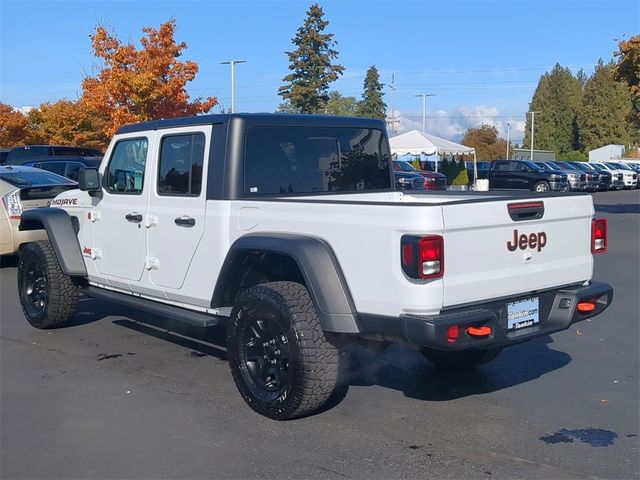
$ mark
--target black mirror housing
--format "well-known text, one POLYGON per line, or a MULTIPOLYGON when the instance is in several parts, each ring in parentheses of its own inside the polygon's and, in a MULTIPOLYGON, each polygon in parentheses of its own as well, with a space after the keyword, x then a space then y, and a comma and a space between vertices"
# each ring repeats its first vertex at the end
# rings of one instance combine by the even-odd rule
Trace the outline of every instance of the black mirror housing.
POLYGON ((78 188, 83 191, 94 192, 98 191, 101 187, 100 183, 99 172, 97 168, 80 168, 78 171, 78 188))

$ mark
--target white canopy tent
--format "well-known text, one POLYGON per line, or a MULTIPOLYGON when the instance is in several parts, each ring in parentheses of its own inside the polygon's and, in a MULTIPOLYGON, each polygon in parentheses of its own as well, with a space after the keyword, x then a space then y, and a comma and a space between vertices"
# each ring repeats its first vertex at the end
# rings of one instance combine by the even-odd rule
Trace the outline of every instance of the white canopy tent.
MULTIPOLYGON (((476 156, 475 148, 465 146, 437 136, 415 130, 412 130, 390 138, 390 145, 392 154, 400 156, 407 155, 430 155, 437 154, 439 157, 445 155, 473 155, 474 159, 474 184, 477 179, 476 156)), ((436 172, 438 168, 438 161, 436 161, 436 172)))

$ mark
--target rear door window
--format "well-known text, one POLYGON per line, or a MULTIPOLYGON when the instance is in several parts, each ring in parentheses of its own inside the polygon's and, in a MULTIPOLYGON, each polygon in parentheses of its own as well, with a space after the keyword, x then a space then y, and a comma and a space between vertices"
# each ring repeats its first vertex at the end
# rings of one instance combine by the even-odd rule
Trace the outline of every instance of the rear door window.
POLYGON ((504 162, 496 161, 494 164, 494 169, 497 171, 505 172, 512 171, 512 166, 509 164, 512 162, 504 162))
POLYGON ((170 135, 162 138, 158 175, 157 193, 161 195, 182 196, 199 196, 201 192, 205 142, 205 135, 201 133, 194 133, 190 134, 170 135))

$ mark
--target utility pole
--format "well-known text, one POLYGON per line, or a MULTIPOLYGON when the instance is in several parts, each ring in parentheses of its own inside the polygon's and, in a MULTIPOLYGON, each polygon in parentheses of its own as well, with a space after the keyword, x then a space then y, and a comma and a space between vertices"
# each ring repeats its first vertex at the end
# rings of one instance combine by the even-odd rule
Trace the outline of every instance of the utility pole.
POLYGON ((388 122, 391 128, 391 132, 394 136, 397 132, 396 125, 395 98, 395 93, 397 89, 395 85, 395 74, 392 74, 392 80, 390 85, 387 86, 391 89, 392 99, 392 103, 391 116, 388 122))
POLYGON ((426 123, 427 101, 427 97, 435 96, 435 94, 426 94, 422 93, 424 94, 417 94, 413 96, 418 97, 422 97, 423 101, 422 125, 422 133, 426 133, 426 123))
POLYGON ((235 107, 235 64, 246 63, 246 60, 231 60, 229 61, 224 61, 219 63, 223 64, 227 64, 231 66, 231 113, 235 113, 236 108, 235 107))
POLYGON ((534 132, 535 114, 537 113, 541 113, 541 111, 530 111, 526 113, 531 115, 531 131, 530 152, 530 161, 534 161, 534 132))
POLYGON ((507 127, 507 133, 506 152, 506 160, 509 160, 509 155, 510 137, 510 123, 508 122, 506 123, 507 127))

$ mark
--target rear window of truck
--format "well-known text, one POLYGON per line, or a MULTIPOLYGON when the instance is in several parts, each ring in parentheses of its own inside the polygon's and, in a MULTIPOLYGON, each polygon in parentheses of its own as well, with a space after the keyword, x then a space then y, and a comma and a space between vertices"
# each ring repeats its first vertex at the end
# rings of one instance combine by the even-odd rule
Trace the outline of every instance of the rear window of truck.
POLYGON ((359 192, 391 189, 390 155, 385 137, 382 130, 355 128, 303 127, 253 127, 247 131, 244 158, 244 194, 250 196, 277 194, 323 193, 330 192, 359 192))

